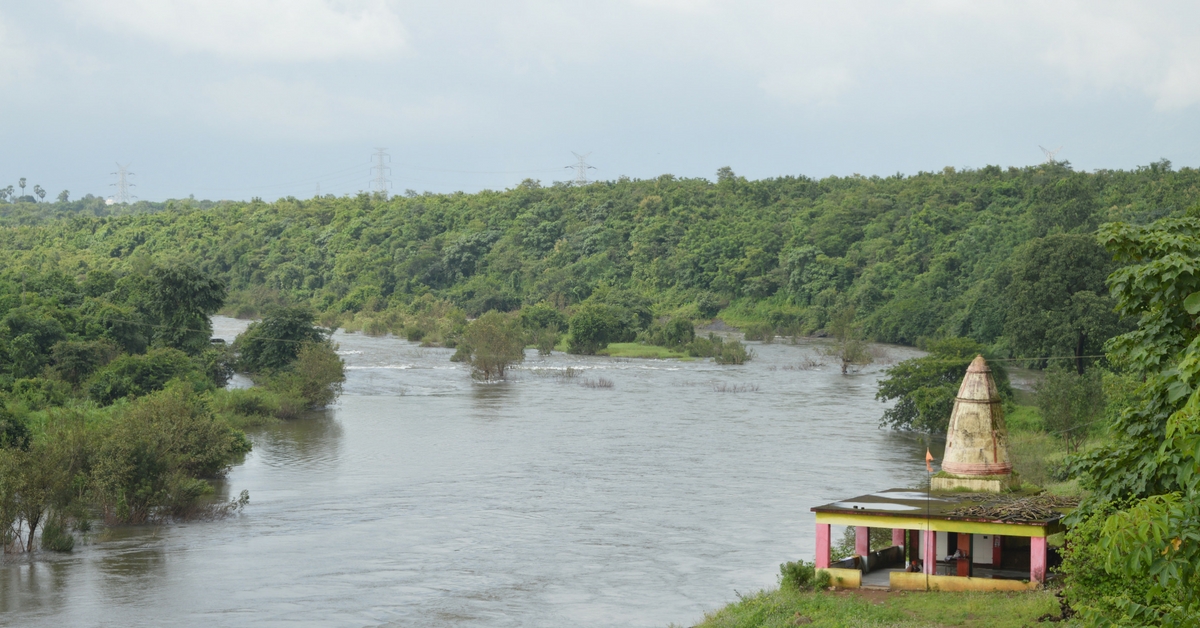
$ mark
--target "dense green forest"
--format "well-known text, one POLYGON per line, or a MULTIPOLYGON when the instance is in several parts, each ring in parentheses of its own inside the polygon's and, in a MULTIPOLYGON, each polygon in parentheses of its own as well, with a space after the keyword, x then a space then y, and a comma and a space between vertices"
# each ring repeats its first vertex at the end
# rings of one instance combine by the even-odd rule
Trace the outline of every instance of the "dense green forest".
MULTIPOLYGON (((1069 454, 1062 468, 1084 499, 1072 522, 1063 568, 1068 599, 1089 623, 1183 625, 1200 618, 1200 604, 1190 595, 1200 583, 1200 340, 1200 171, 1157 163, 1131 171, 1074 172, 1067 164, 923 173, 914 176, 744 179, 723 168, 714 182, 670 177, 545 187, 531 180, 502 192, 285 199, 272 203, 170 201, 159 206, 116 207, 85 201, 0 203, 0 514, 5 546, 33 548, 33 527, 45 522, 42 544, 70 543, 64 526, 88 521, 90 511, 116 523, 167 518, 200 509, 208 483, 249 446, 239 428, 329 402, 337 393, 343 369, 327 338, 334 326, 454 347, 483 380, 502 375, 526 344, 591 353, 606 343, 637 339, 689 352, 704 344, 689 322, 719 319, 759 336, 829 334, 845 348, 867 339, 925 346, 932 354, 891 368, 880 397, 899 401, 883 419, 888 426, 938 431, 965 363, 977 352, 1035 367, 1056 367, 1054 378, 1078 391, 1044 396, 1045 438, 1062 438, 1069 454), (218 311, 261 319, 229 348, 208 343, 208 315, 218 311), (1093 442, 1069 433, 1093 419, 1071 415, 1077 400, 1107 386, 1109 398, 1093 442), (232 368, 250 372, 260 386, 245 392, 221 388, 232 368), (163 433, 187 433, 181 445, 163 433)), ((721 355, 712 345, 698 355, 721 355)))
POLYGON ((95 518, 113 524, 218 516, 245 505, 248 495, 227 503, 213 502, 211 481, 251 448, 243 427, 296 416, 308 408, 329 403, 339 391, 344 369, 324 330, 313 325, 313 313, 302 307, 284 309, 251 326, 232 347, 211 341, 210 316, 224 304, 225 282, 187 265, 164 264, 117 277, 105 271, 93 271, 80 279, 55 271, 40 273, 9 267, 0 272, 0 545, 4 552, 33 551, 37 540, 43 549, 70 550, 75 540, 71 530, 86 531, 95 518), (259 386, 248 390, 227 390, 225 386, 235 369, 249 374, 259 386))
MULTIPOLYGON (((530 180, 503 192, 283 199, 273 203, 169 201, 158 211, 109 216, 54 210, 61 218, 0 230, 0 261, 22 272, 61 271, 78 278, 100 269, 120 276, 168 258, 188 263, 228 282, 227 313, 253 317, 281 304, 308 303, 325 324, 377 332, 388 331, 451 345, 465 318, 544 302, 569 313, 583 303, 603 303, 622 309, 635 333, 663 315, 764 324, 779 334, 818 334, 847 311, 863 336, 882 342, 913 344, 923 338, 967 337, 991 348, 993 355, 1095 355, 1118 328, 1104 282, 1113 262, 1090 234, 1109 220, 1142 223, 1178 213, 1200 200, 1200 172, 1160 162, 1132 171, 1075 172, 1064 163, 886 177, 779 178, 751 182, 722 168, 716 182, 671 177, 546 187, 530 180)), ((0 216, 28 213, 27 204, 0 205, 0 216)))

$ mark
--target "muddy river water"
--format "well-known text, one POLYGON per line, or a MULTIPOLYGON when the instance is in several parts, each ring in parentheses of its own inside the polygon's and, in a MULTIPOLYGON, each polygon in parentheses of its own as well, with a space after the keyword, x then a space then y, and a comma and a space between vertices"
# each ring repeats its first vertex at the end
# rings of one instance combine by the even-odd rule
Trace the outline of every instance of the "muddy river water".
MULTIPOLYGON (((338 333, 336 337, 349 370, 344 393, 335 406, 307 418, 251 432, 255 450, 231 470, 220 491, 231 496, 249 489, 251 502, 242 514, 222 521, 111 529, 93 534, 69 554, 8 558, 0 568, 0 624, 14 626, 642 626, 689 625, 741 594, 776 584, 779 563, 814 555, 812 506, 880 489, 913 485, 925 477, 923 441, 877 428, 883 406, 873 398, 881 364, 844 377, 834 365, 813 368, 820 344, 750 343, 758 358, 743 366, 720 366, 709 361, 631 360, 563 355, 540 358, 533 351, 506 383, 474 384, 463 366, 449 362, 452 350, 420 347, 404 340, 338 333), (601 378, 612 382, 611 389, 583 385, 601 378)), ((231 339, 246 323, 218 317, 214 335, 231 339)), ((890 362, 916 355, 909 349, 887 347, 890 362)))

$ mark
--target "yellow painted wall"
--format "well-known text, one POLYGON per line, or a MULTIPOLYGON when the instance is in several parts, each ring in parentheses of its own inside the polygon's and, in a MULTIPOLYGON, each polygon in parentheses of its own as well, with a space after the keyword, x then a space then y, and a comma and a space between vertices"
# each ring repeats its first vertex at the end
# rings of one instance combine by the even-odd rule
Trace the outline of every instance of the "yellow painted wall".
POLYGON ((829 572, 832 586, 844 589, 855 589, 861 587, 862 573, 859 569, 834 568, 818 569, 817 571, 829 572))
POLYGON ((927 587, 931 590, 960 592, 965 591, 1021 591, 1034 590, 1040 587, 1039 583, 999 579, 935 575, 927 576, 921 573, 891 572, 889 576, 889 587, 893 590, 925 591, 927 587))

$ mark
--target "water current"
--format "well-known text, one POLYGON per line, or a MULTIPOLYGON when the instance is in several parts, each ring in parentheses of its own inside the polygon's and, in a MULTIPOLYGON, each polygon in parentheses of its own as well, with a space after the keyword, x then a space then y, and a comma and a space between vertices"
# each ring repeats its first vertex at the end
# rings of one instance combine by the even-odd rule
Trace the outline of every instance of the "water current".
MULTIPOLYGON (((708 360, 629 360, 530 353, 504 384, 475 384, 464 367, 449 361, 452 350, 421 347, 401 339, 337 333, 349 376, 337 405, 311 416, 251 432, 255 450, 220 483, 223 496, 249 489, 251 501, 242 514, 220 521, 108 529, 92 534, 71 553, 7 557, 0 567, 0 624, 14 626, 418 626, 522 627, 687 625, 742 594, 776 584, 779 563, 814 555, 813 506, 886 488, 912 486, 924 479, 924 441, 877 428, 883 406, 873 398, 881 369, 916 352, 889 346, 882 362, 845 377, 832 364, 818 368, 820 342, 750 344, 758 357, 744 366, 719 366, 708 360), (603 378, 613 387, 588 387, 603 378)), ((231 340, 246 323, 218 316, 214 335, 231 340)))

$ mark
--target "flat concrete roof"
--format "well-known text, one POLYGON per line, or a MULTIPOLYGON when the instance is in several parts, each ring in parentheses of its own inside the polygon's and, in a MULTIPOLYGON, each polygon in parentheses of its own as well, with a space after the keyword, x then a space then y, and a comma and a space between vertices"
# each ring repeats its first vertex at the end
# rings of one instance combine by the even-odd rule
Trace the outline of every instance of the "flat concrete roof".
POLYGON ((1031 492, 986 493, 964 492, 928 492, 917 489, 895 488, 811 508, 817 515, 817 522, 834 524, 1018 536, 1046 536, 1062 530, 1061 519, 1074 509, 1070 499, 1031 492))

